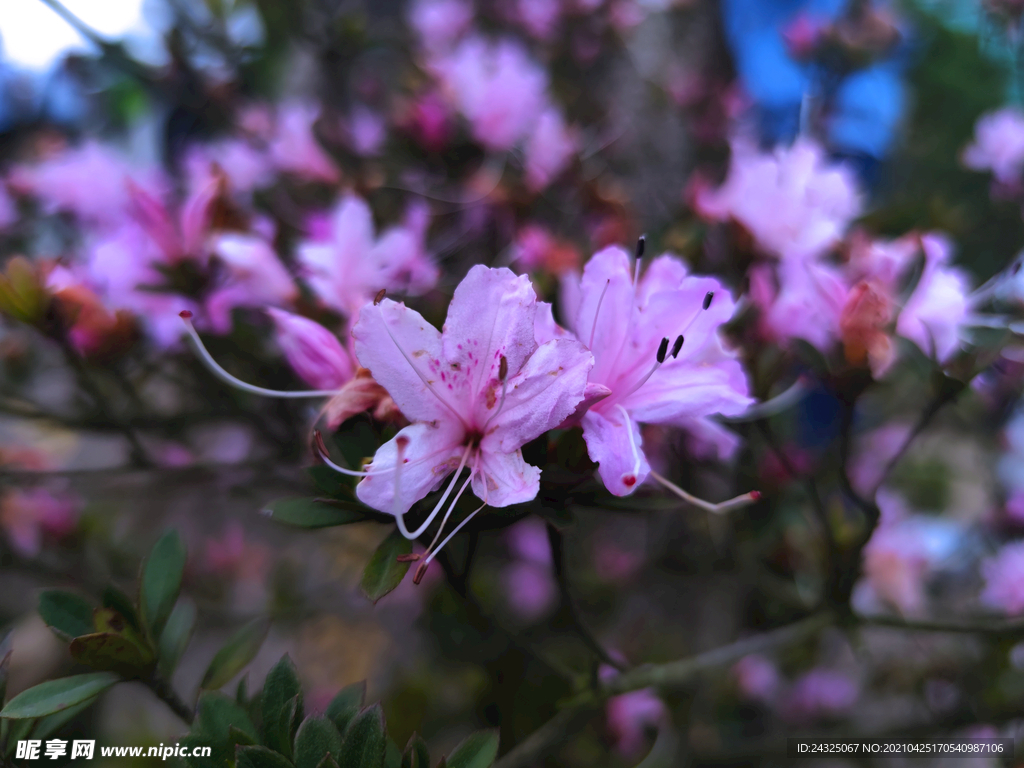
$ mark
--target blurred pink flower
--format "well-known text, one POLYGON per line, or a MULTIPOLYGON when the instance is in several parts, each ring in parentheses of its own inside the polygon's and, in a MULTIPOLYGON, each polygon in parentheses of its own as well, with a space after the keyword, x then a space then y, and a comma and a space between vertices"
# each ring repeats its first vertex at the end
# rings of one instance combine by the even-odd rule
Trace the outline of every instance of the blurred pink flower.
POLYGON ((840 241, 850 223, 861 212, 861 200, 854 174, 843 166, 829 163, 820 147, 806 139, 799 139, 789 148, 778 148, 771 154, 762 153, 745 141, 740 139, 732 141, 732 157, 728 176, 724 184, 715 191, 704 189, 697 192, 695 204, 702 215, 715 220, 733 219, 748 230, 761 250, 767 254, 787 260, 813 259, 823 255, 840 241))
POLYGON ((167 184, 159 170, 136 168, 117 150, 94 141, 88 141, 79 146, 63 150, 37 163, 15 167, 9 175, 9 185, 14 192, 38 198, 49 212, 61 211, 71 213, 85 221, 110 225, 122 221, 130 201, 127 181, 132 180, 151 195, 158 195, 167 184))
POLYGON ((903 614, 910 615, 920 614, 925 606, 925 579, 931 563, 926 540, 908 515, 901 497, 881 489, 875 498, 882 513, 882 518, 863 552, 863 575, 877 597, 883 602, 894 607, 903 614))
POLYGON ((205 542, 202 564, 203 570, 223 578, 262 583, 265 577, 270 557, 270 549, 264 545, 252 543, 246 540, 245 529, 239 521, 235 520, 228 523, 219 537, 208 537, 205 542))
POLYGON ((1016 615, 1024 613, 1024 542, 1018 541, 1004 545, 993 557, 986 560, 982 565, 982 574, 986 583, 981 595, 981 602, 1007 614, 1016 615))
POLYGON ((319 108, 310 102, 288 101, 278 106, 274 131, 269 147, 270 157, 276 168, 304 179, 334 184, 340 181, 340 173, 334 162, 319 144, 313 132, 313 126, 319 115, 319 108))
POLYGON ((545 227, 535 224, 527 224, 518 231, 512 247, 512 261, 522 270, 528 272, 545 271, 557 276, 572 270, 578 270, 581 258, 578 249, 569 241, 558 239, 545 227))
POLYGON ((514 11, 515 20, 535 39, 546 42, 551 40, 557 32, 560 24, 562 13, 562 0, 516 0, 514 11))
POLYGON ((434 53, 446 51, 469 27, 473 19, 473 4, 467 0, 415 0, 411 5, 409 13, 409 21, 419 38, 421 46, 428 52, 434 53))
POLYGON ((654 259, 636 284, 629 256, 616 245, 599 252, 587 263, 580 284, 580 301, 575 315, 570 317, 570 329, 594 351, 595 363, 588 384, 605 386, 612 394, 592 405, 580 419, 588 450, 607 489, 615 495, 628 495, 644 482, 650 471, 639 428, 640 423, 667 424, 685 427, 716 414, 736 415, 751 403, 746 376, 736 356, 724 347, 718 329, 732 317, 735 304, 731 294, 714 278, 690 275, 682 261, 668 254, 654 259), (681 335, 685 340, 676 357, 669 355, 658 365, 657 356, 663 337, 671 343, 681 335))
POLYGON ((592 552, 594 569, 598 577, 606 583, 621 584, 629 581, 639 573, 643 567, 645 561, 643 553, 626 548, 607 531, 594 536, 592 552))
POLYGON ((558 599, 558 589, 549 567, 545 567, 529 561, 517 561, 504 566, 501 573, 507 603, 511 611, 522 620, 526 622, 534 622, 546 615, 556 604, 558 599))
POLYGON ((566 126, 560 110, 550 105, 537 119, 535 128, 527 140, 524 150, 525 154, 525 170, 527 186, 534 191, 542 191, 567 168, 576 154, 578 141, 575 132, 566 126))
POLYGON ((0 232, 4 231, 17 221, 18 217, 17 207, 14 201, 11 197, 1 179, 0 182, 0 232))
POLYGON ((433 91, 429 91, 417 97, 406 114, 403 122, 404 128, 418 144, 428 151, 435 152, 441 151, 447 144, 451 137, 453 128, 451 110, 439 94, 433 91))
POLYGON ((160 199, 133 183, 127 183, 130 195, 129 205, 132 216, 157 246, 163 261, 169 263, 189 259, 203 264, 208 253, 204 250, 212 221, 213 206, 222 190, 223 180, 214 176, 203 185, 195 189, 184 201, 176 213, 160 199))
POLYGON ((842 716, 852 708, 859 697, 859 685, 847 675, 839 671, 817 668, 806 673, 795 682, 787 693, 782 704, 782 714, 785 719, 794 722, 805 722, 842 716))
POLYGON ((1024 115, 1016 107, 1008 107, 983 115, 977 122, 973 142, 963 150, 962 157, 963 164, 973 170, 990 170, 998 182, 1008 185, 1019 185, 1021 181, 1021 174, 1024 169, 1024 115))
POLYGON ((781 34, 790 56, 795 59, 800 60, 808 59, 814 52, 818 45, 823 31, 829 22, 817 19, 805 12, 801 12, 781 30, 781 34))
POLYGON ((268 185, 272 178, 273 169, 268 155, 246 140, 239 138, 229 138, 210 144, 194 145, 188 149, 185 160, 185 171, 188 178, 189 189, 198 190, 216 179, 221 173, 226 181, 229 192, 243 194, 268 185))
POLYGON ((257 236, 237 233, 225 233, 215 237, 212 243, 213 253, 223 267, 218 287, 213 290, 205 301, 206 317, 215 333, 227 333, 231 326, 230 310, 237 307, 260 308, 288 303, 297 296, 298 291, 291 277, 269 243, 257 236))
POLYGON ((80 502, 69 496, 55 494, 43 488, 23 489, 14 488, 5 492, 0 501, 0 525, 3 529, 11 546, 24 557, 35 557, 40 552, 44 539, 48 537, 59 539, 67 536, 77 528, 80 502))
POLYGON ((752 302, 761 309, 761 329, 769 339, 778 340, 801 338, 822 351, 827 351, 838 340, 842 311, 847 299, 847 290, 840 273, 834 267, 809 261, 781 261, 774 270, 767 264, 757 264, 749 272, 750 286, 749 296, 752 302))
POLYGON ((490 150, 509 150, 527 136, 537 119, 547 106, 547 72, 531 58, 523 46, 513 39, 504 38, 492 43, 477 35, 462 41, 450 54, 433 62, 433 66, 458 109, 468 121, 474 138, 490 150))
POLYGON ((634 759, 640 756, 646 746, 648 731, 655 730, 668 723, 668 711, 664 703, 652 689, 644 689, 616 696, 608 700, 605 709, 607 725, 614 744, 615 750, 625 757, 634 759))
POLYGON ((348 137, 351 149, 356 154, 362 157, 368 157, 378 155, 387 137, 387 125, 385 119, 378 113, 362 105, 357 105, 351 112, 348 122, 348 137))
POLYGON ((311 288, 326 304, 351 317, 382 288, 397 294, 420 294, 433 287, 438 277, 438 269, 424 250, 424 239, 429 217, 427 209, 417 206, 410 206, 405 224, 392 226, 376 236, 372 213, 366 202, 354 194, 347 194, 338 202, 331 215, 328 239, 310 239, 300 243, 297 254, 299 262, 303 265, 311 288))
POLYGON ((768 703, 774 700, 781 684, 781 679, 777 668, 771 660, 759 654, 752 654, 744 657, 733 666, 732 673, 735 680, 740 694, 744 699, 768 703))
POLYGON ((338 389, 353 377, 354 367, 351 358, 336 336, 323 326, 310 319, 278 309, 272 308, 267 310, 275 324, 277 342, 291 365, 300 378, 312 387, 319 390, 338 389))
POLYGON ((510 553, 517 559, 545 566, 550 566, 552 559, 546 524, 541 520, 534 517, 530 517, 505 530, 505 537, 510 553))

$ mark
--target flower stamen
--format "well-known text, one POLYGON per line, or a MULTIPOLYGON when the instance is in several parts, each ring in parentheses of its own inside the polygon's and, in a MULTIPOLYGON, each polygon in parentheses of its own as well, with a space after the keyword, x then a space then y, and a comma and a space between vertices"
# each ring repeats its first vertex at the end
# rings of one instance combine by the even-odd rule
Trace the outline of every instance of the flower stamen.
POLYGON ((694 496, 652 470, 649 475, 667 489, 688 503, 710 513, 720 514, 735 509, 745 507, 761 499, 760 491, 752 491, 719 503, 712 503, 694 496))
POLYGON ((622 479, 623 483, 628 487, 634 486, 638 479, 642 462, 642 458, 634 439, 631 420, 627 411, 622 405, 615 405, 622 414, 625 422, 630 448, 634 458, 634 465, 632 473, 627 473, 623 474, 622 479))

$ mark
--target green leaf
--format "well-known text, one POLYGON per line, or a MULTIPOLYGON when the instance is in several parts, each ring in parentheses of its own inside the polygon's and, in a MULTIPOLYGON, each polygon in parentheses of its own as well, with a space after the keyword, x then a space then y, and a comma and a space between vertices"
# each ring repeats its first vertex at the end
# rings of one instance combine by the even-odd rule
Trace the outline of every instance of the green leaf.
POLYGON ((263 743, 290 758, 292 753, 293 722, 302 720, 302 692, 295 665, 287 654, 268 673, 263 687, 261 708, 263 720, 263 743), (289 706, 294 700, 294 708, 289 706))
POLYGON ((119 676, 111 672, 96 672, 48 681, 27 690, 14 697, 0 712, 0 717, 7 717, 17 719, 42 717, 71 707, 96 696, 119 681, 119 676))
POLYGON ((60 590, 46 590, 40 593, 38 601, 38 612, 45 623, 59 636, 67 640, 93 632, 93 607, 83 598, 76 594, 60 590))
POLYGON ((165 679, 169 680, 189 643, 195 627, 197 611, 195 604, 188 600, 181 600, 174 607, 164 626, 163 630, 160 636, 158 656, 161 675, 165 679))
POLYGON ((98 697, 93 697, 74 706, 37 720, 31 734, 34 739, 44 739, 53 734, 80 713, 95 703, 98 697))
POLYGON ((326 754, 319 764, 317 768, 338 768, 337 762, 336 762, 331 754, 326 754))
POLYGON ((342 740, 334 723, 325 717, 309 717, 300 725, 295 738, 295 768, 317 768, 326 755, 330 755, 336 759, 342 750, 342 740))
POLYGON ((201 685, 203 689, 215 689, 224 685, 247 665, 255 656, 262 644, 269 629, 269 622, 264 619, 257 619, 246 625, 233 636, 228 641, 215 655, 204 675, 201 685))
POLYGON ((358 503, 332 499, 320 499, 301 497, 290 497, 271 501, 261 510, 274 521, 293 526, 311 529, 339 526, 366 520, 366 509, 358 503))
POLYGON ((215 763, 222 764, 235 755, 235 747, 241 734, 250 744, 254 744, 258 739, 256 730, 244 708, 240 706, 230 697, 216 691, 203 691, 198 700, 196 718, 192 728, 192 735, 198 737, 202 744, 212 747, 212 757, 215 763))
POLYGON ((70 649, 71 656, 78 662, 97 670, 114 671, 126 678, 136 678, 145 676, 151 669, 153 661, 151 657, 147 657, 139 647, 122 635, 108 632, 88 634, 76 638, 71 642, 70 649))
POLYGON ((274 751, 263 746, 245 746, 239 745, 236 749, 236 768, 293 768, 291 763, 286 758, 274 751))
POLYGON ((373 554, 364 571, 361 583, 362 590, 369 599, 375 602, 395 589, 401 582, 410 567, 409 562, 398 562, 398 556, 410 554, 412 550, 412 543, 403 537, 396 528, 381 544, 373 554))
POLYGON ((236 688, 235 699, 236 703, 243 707, 247 707, 249 699, 248 692, 248 675, 246 674, 240 679, 236 688))
POLYGON ((446 759, 447 768, 490 768, 496 759, 499 747, 499 736, 496 730, 474 732, 460 743, 446 759))
POLYGON ((383 768, 386 746, 385 725, 383 711, 378 703, 358 713, 346 729, 340 755, 338 761, 339 768, 383 768))
POLYGON ((230 725, 228 731, 229 741, 237 746, 238 745, 248 746, 257 744, 257 740, 241 729, 233 725, 230 725))
POLYGON ((316 486, 317 490, 328 496, 334 497, 341 496, 351 498, 352 494, 350 479, 338 473, 325 465, 308 466, 307 471, 316 486))
POLYGON ((348 725, 364 706, 366 691, 366 680, 344 687, 331 701, 325 711, 325 716, 332 720, 338 728, 339 732, 344 733, 348 725))
POLYGON ((13 633, 9 632, 0 643, 0 706, 2 706, 6 696, 10 662, 13 650, 12 643, 13 633))
POLYGON ((142 617, 151 637, 158 639, 179 595, 186 558, 186 550, 178 531, 171 530, 157 541, 146 560, 143 567, 140 590, 140 606, 142 617))
POLYGON ((109 585, 104 590, 102 597, 102 603, 103 607, 112 609, 121 615, 134 630, 141 633, 143 629, 136 607, 131 599, 122 591, 113 585, 109 585))
POLYGON ((385 768, 401 768, 402 756, 401 752, 392 740, 389 737, 386 742, 385 757, 384 764, 385 768))
POLYGON ((430 760, 429 751, 425 742, 419 735, 414 733, 410 739, 406 747, 402 757, 401 768, 430 768, 430 760))
POLYGON ((33 728, 38 721, 31 718, 15 720, 4 719, 0 722, 7 727, 6 741, 4 745, 4 752, 5 756, 10 756, 14 751, 19 740, 24 740, 28 738, 33 728))

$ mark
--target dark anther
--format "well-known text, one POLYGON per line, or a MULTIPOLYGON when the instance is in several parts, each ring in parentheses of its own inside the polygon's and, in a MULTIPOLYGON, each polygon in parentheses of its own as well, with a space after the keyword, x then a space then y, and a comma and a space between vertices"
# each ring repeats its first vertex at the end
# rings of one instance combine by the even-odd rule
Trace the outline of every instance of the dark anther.
POLYGON ((677 357, 683 345, 684 341, 684 335, 679 335, 675 341, 672 348, 671 355, 674 360, 677 357))
POLYGON ((714 291, 709 291, 705 296, 703 302, 703 310, 707 310, 710 306, 714 297, 714 291))
POLYGON ((499 371, 499 380, 503 382, 506 380, 508 372, 508 364, 507 360, 505 356, 501 356, 500 360, 499 371))
POLYGON ((637 260, 642 259, 645 251, 645 246, 646 240, 645 235, 641 235, 638 239, 636 247, 635 256, 637 260))
POLYGON ((373 302, 375 306, 379 305, 384 298, 386 294, 386 288, 382 288, 376 295, 373 302))
POLYGON ((657 361, 659 364, 664 363, 668 349, 669 343, 669 339, 667 338, 663 338, 659 346, 657 354, 657 361))

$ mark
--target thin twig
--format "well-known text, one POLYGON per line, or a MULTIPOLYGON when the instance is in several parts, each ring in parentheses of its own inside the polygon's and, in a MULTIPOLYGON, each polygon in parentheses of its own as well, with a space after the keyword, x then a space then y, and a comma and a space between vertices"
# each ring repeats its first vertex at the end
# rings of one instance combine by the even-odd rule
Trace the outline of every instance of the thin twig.
POLYGON ((857 616, 856 620, 859 625, 889 628, 896 630, 947 633, 1004 635, 1024 634, 1024 620, 1000 621, 981 621, 977 622, 961 621, 927 620, 906 619, 894 616, 857 616))
POLYGON ((194 712, 177 694, 169 684, 161 678, 155 676, 144 682, 156 696, 162 700, 174 713, 186 723, 192 725, 194 718, 194 712))

